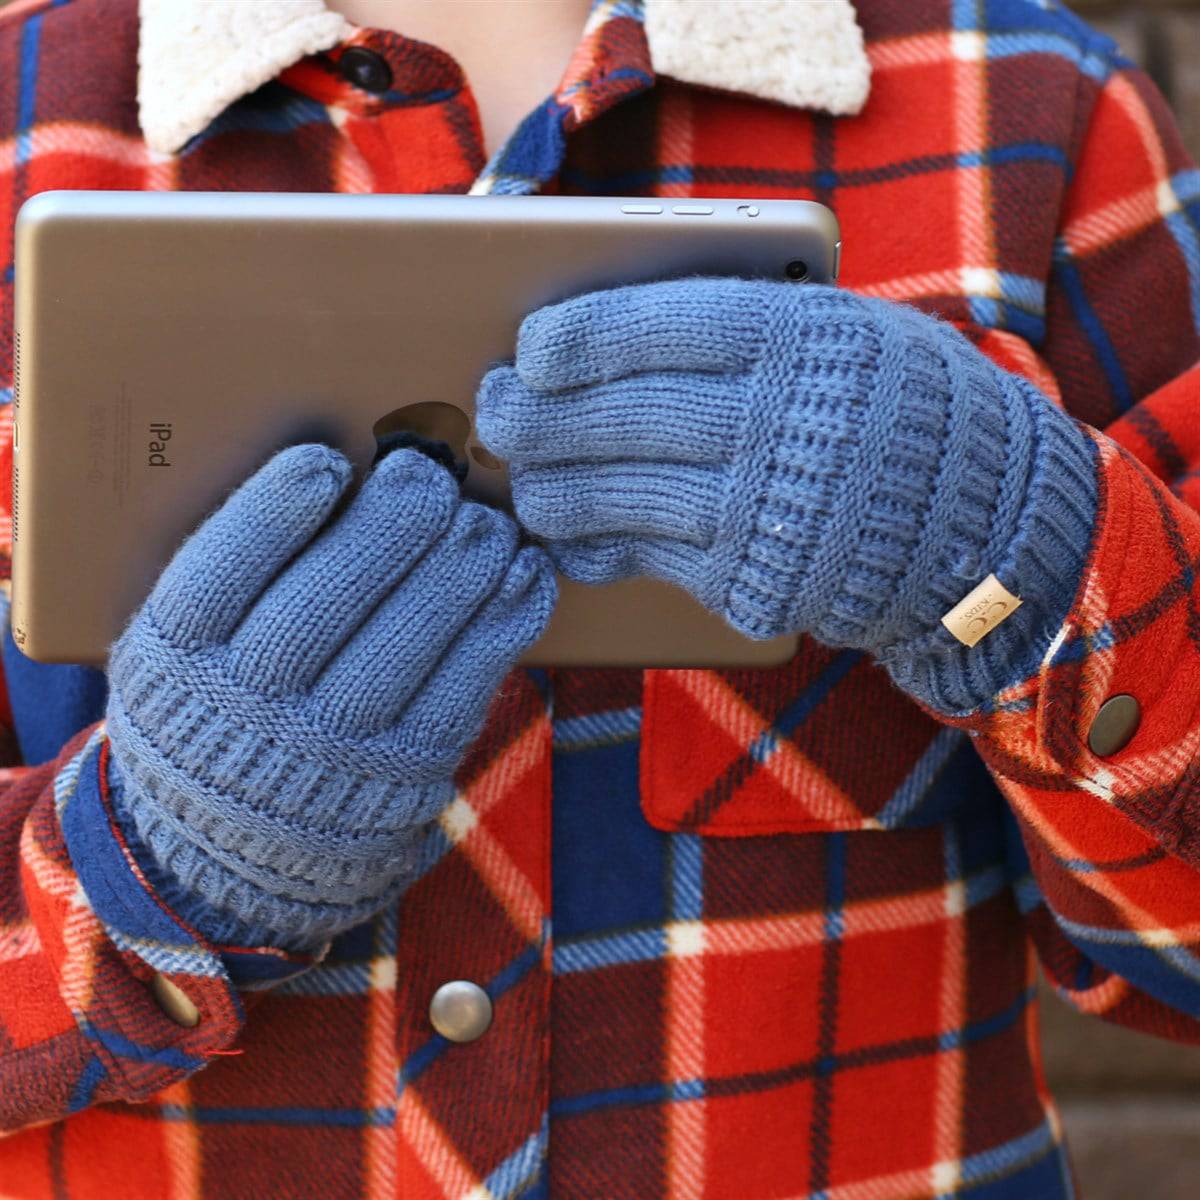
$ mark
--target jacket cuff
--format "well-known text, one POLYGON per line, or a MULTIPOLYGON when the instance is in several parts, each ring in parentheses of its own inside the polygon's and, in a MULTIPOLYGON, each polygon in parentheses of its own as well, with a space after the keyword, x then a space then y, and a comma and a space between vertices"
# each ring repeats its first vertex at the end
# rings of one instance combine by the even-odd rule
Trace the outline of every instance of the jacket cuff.
POLYGON ((197 991, 208 996, 212 1007, 240 1025, 242 1013, 235 988, 255 989, 267 987, 302 972, 322 958, 326 947, 308 955, 254 942, 221 942, 202 931, 190 918, 198 914, 179 911, 159 889, 143 858, 135 854, 115 811, 109 783, 110 748, 104 723, 100 723, 79 759, 69 793, 59 801, 59 818, 66 849, 91 910, 119 954, 139 979, 162 974, 200 1007, 197 991))
MULTIPOLYGON (((947 724, 966 729, 1008 797, 1065 860, 1115 861, 1123 855, 1113 834, 1107 849, 1093 844, 1107 826, 1093 806, 1130 821, 1151 837, 1155 846, 1200 870, 1200 620, 1200 513, 1176 497, 1128 451, 1099 431, 1089 430, 1099 456, 1099 494, 1094 545, 1072 605, 1042 657, 1025 673, 1013 673, 988 704, 960 718, 934 713, 947 724), (1120 740, 1099 739, 1096 719, 1109 700, 1129 696, 1135 717, 1120 740)), ((1141 897, 1142 912, 1153 908, 1150 897, 1141 897)))
POLYGON ((84 1055, 71 1051, 81 1066, 66 1095, 48 1104, 43 1096, 32 1111, 45 1115, 77 1112, 99 1100, 142 1101, 204 1066, 214 1055, 227 1054, 244 1021, 244 1008, 224 964, 213 948, 198 942, 143 888, 104 817, 101 758, 106 742, 102 721, 73 737, 58 757, 49 786, 44 786, 24 819, 20 855, 23 891, 42 963, 82 1044, 84 1055))

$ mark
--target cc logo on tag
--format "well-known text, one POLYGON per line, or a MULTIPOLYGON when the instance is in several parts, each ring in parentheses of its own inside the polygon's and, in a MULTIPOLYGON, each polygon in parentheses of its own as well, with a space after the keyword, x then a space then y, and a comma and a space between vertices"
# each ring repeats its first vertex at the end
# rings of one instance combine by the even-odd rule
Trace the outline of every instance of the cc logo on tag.
POLYGON ((992 603, 982 615, 978 615, 971 620, 967 628, 968 635, 978 640, 1005 616, 1008 611, 1008 603, 1003 601, 997 601, 992 603))
POLYGON ((1021 605, 1020 599, 1008 591, 994 575, 990 575, 942 617, 942 623, 957 640, 967 646, 972 647, 1021 605))

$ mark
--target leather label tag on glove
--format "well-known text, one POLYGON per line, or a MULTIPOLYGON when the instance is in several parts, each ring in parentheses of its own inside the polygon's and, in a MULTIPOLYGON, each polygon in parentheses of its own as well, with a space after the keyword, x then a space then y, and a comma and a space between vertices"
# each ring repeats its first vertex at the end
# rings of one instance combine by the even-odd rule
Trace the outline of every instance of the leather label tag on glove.
POLYGON ((1022 601, 1007 590, 993 574, 990 574, 941 619, 942 623, 958 641, 969 647, 976 645, 983 637, 1001 623, 1019 607, 1022 601))

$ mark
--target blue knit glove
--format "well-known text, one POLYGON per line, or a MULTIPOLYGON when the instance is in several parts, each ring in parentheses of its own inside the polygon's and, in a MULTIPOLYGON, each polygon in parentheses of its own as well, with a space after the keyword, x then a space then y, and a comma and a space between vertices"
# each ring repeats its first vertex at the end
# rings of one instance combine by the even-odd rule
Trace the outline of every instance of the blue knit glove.
POLYGON ((554 575, 543 550, 520 545, 512 518, 462 498, 448 470, 413 449, 397 450, 380 461, 348 504, 340 504, 352 472, 345 457, 312 443, 281 451, 245 483, 186 541, 110 652, 107 722, 113 768, 109 777, 119 821, 166 902, 215 942, 312 949, 388 904, 410 879, 418 833, 453 797, 452 774, 481 727, 494 691, 522 652, 541 635, 556 599, 554 575))
POLYGON ((478 400, 478 431, 488 450, 510 462, 515 511, 525 527, 543 539, 564 575, 596 584, 643 572, 677 583, 752 638, 802 631, 831 646, 859 648, 877 657, 902 687, 943 712, 964 712, 989 699, 1044 651, 1075 596, 1098 503, 1094 446, 1082 429, 1029 383, 996 367, 954 328, 907 307, 826 287, 767 281, 696 278, 595 292, 539 310, 521 326, 514 366, 499 366, 486 375, 478 400), (946 631, 939 619, 991 572, 1024 601, 1021 607, 969 651, 946 631))

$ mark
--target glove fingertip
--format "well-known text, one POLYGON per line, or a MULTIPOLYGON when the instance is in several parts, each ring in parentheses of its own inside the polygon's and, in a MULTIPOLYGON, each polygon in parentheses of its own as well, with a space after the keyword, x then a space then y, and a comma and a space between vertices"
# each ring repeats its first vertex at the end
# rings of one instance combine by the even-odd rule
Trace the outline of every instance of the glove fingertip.
POLYGON ((527 413, 530 395, 513 366, 502 365, 493 368, 484 377, 477 394, 475 420, 477 434, 485 449, 503 459, 510 459, 519 453, 522 442, 522 432, 525 422, 520 418, 527 413))
POLYGON ((327 473, 340 490, 349 480, 352 474, 352 467, 346 456, 336 449, 323 443, 313 442, 289 446, 278 452, 262 470, 297 482, 322 473, 327 473))
POLYGON ((577 376, 576 361, 586 354, 589 340, 602 320, 603 293, 586 293, 536 310, 526 316, 519 327, 514 365, 516 374, 524 385, 533 389, 556 390, 572 386, 577 376))
POLYGON ((443 465, 415 445, 403 445, 393 449, 379 458, 372 470, 378 477, 394 481, 397 486, 416 485, 423 486, 428 485, 443 487, 448 473, 443 465))

